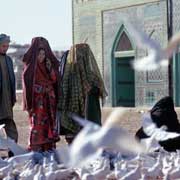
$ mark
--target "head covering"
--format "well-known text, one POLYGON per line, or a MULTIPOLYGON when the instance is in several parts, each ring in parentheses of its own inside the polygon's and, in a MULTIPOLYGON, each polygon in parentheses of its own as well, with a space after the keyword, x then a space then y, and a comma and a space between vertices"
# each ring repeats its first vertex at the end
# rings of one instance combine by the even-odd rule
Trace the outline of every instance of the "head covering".
POLYGON ((8 36, 5 34, 0 34, 0 44, 5 43, 3 42, 8 42, 9 44, 10 40, 10 36, 8 36))
POLYGON ((180 132, 179 122, 177 118, 177 115, 174 108, 174 104, 173 99, 169 96, 165 96, 167 97, 164 97, 157 102, 150 111, 151 117, 153 121, 154 121, 158 128, 164 125, 167 126, 167 131, 178 132, 180 132))
MULTIPOLYGON (((37 38, 33 38, 32 41, 31 45, 27 52, 25 54, 22 61, 23 61, 24 65, 23 78, 23 91, 24 95, 23 102, 24 108, 25 110, 29 110, 32 109, 33 96, 33 92, 34 76, 37 65, 37 56, 39 52, 39 48, 40 50, 41 48, 45 50, 46 58, 47 60, 48 58, 51 62, 52 67, 54 70, 56 74, 57 78, 60 78, 59 77, 58 71, 59 69, 59 62, 53 53, 50 47, 48 42, 45 38, 41 37, 35 37, 37 38)), ((57 90, 58 92, 55 93, 59 94, 59 91, 57 90)), ((58 79, 58 83, 59 83, 59 79, 58 79)))
POLYGON ((102 99, 106 97, 107 96, 107 92, 105 88, 105 87, 100 71, 93 53, 91 50, 89 45, 85 43, 81 43, 83 44, 77 44, 71 47, 70 53, 71 55, 71 61, 75 61, 73 62, 75 65, 76 63, 79 68, 80 75, 81 77, 82 85, 84 89, 83 90, 87 93, 93 88, 91 87, 95 87, 99 88, 100 92, 99 95, 102 99))
POLYGON ((68 53, 63 76, 61 85, 62 87, 62 91, 63 95, 61 96, 60 97, 58 107, 61 113, 61 123, 62 127, 63 127, 74 134, 76 134, 80 129, 79 125, 78 125, 68 117, 68 113, 75 113, 83 117, 85 116, 85 108, 87 95, 89 94, 92 89, 97 88, 98 90, 97 96, 101 97, 102 99, 106 97, 107 93, 105 89, 104 83, 99 70, 97 63, 93 54, 88 44, 83 43, 81 44, 77 44, 73 45, 68 53))

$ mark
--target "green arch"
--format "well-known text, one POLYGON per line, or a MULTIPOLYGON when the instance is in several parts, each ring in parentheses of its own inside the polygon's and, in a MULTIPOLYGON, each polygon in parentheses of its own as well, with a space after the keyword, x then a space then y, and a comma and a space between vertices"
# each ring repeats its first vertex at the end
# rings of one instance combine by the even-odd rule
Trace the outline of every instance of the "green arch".
POLYGON ((125 27, 124 23, 121 23, 120 27, 114 40, 114 41, 111 52, 111 79, 112 83, 111 83, 112 99, 112 106, 116 106, 115 100, 116 96, 116 89, 113 87, 117 87, 115 86, 116 78, 116 74, 115 59, 116 59, 114 55, 114 52, 117 52, 115 51, 119 41, 123 32, 125 32, 125 33, 127 36, 131 44, 133 50, 135 50, 135 42, 134 44, 133 40, 130 35, 127 28, 125 27))

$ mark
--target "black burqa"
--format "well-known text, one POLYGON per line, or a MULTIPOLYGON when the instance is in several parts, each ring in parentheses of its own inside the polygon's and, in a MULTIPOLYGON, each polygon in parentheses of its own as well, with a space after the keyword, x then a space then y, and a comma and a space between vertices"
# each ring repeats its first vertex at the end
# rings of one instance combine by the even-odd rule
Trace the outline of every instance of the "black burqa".
MULTIPOLYGON (((152 120, 156 125, 159 128, 164 125, 167 127, 167 131, 170 132, 175 132, 180 133, 180 127, 179 120, 178 120, 176 112, 175 112, 173 100, 171 97, 167 96, 168 97, 164 97, 157 102, 150 111, 150 113, 152 120)), ((171 139, 164 141, 160 141, 159 144, 164 147, 165 150, 170 151, 175 151, 176 149, 180 149, 180 137, 176 137, 178 138, 171 139)), ((148 138, 148 137, 143 130, 142 126, 136 133, 136 137, 139 139, 148 138)))

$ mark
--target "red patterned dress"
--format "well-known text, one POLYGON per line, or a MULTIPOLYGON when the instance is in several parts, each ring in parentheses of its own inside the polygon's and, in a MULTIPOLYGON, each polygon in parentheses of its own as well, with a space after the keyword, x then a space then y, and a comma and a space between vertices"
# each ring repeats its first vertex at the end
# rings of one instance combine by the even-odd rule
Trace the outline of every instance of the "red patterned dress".
POLYGON ((30 112, 30 122, 31 126, 30 133, 29 146, 29 150, 36 150, 34 151, 40 150, 44 151, 49 150, 55 148, 55 144, 59 139, 56 128, 56 123, 55 119, 56 111, 57 99, 55 95, 55 91, 53 86, 56 82, 57 80, 55 72, 54 72, 52 68, 49 72, 45 66, 45 62, 41 63, 37 63, 37 65, 35 73, 35 79, 33 87, 33 109, 31 114, 30 112))

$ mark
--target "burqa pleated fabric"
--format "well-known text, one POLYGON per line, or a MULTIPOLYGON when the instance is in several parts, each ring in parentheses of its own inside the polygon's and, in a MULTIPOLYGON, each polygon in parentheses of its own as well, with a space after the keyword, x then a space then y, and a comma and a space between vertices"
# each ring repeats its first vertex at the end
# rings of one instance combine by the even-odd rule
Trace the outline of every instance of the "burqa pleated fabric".
POLYGON ((66 52, 65 56, 67 57, 64 69, 62 70, 63 74, 62 79, 62 96, 60 96, 60 100, 58 106, 58 108, 61 113, 61 134, 77 134, 81 128, 78 124, 73 121, 69 116, 69 114, 74 113, 82 117, 84 117, 101 125, 101 111, 99 102, 99 98, 104 99, 107 95, 101 75, 97 64, 94 56, 88 44, 77 44, 72 46, 69 52, 66 52))

